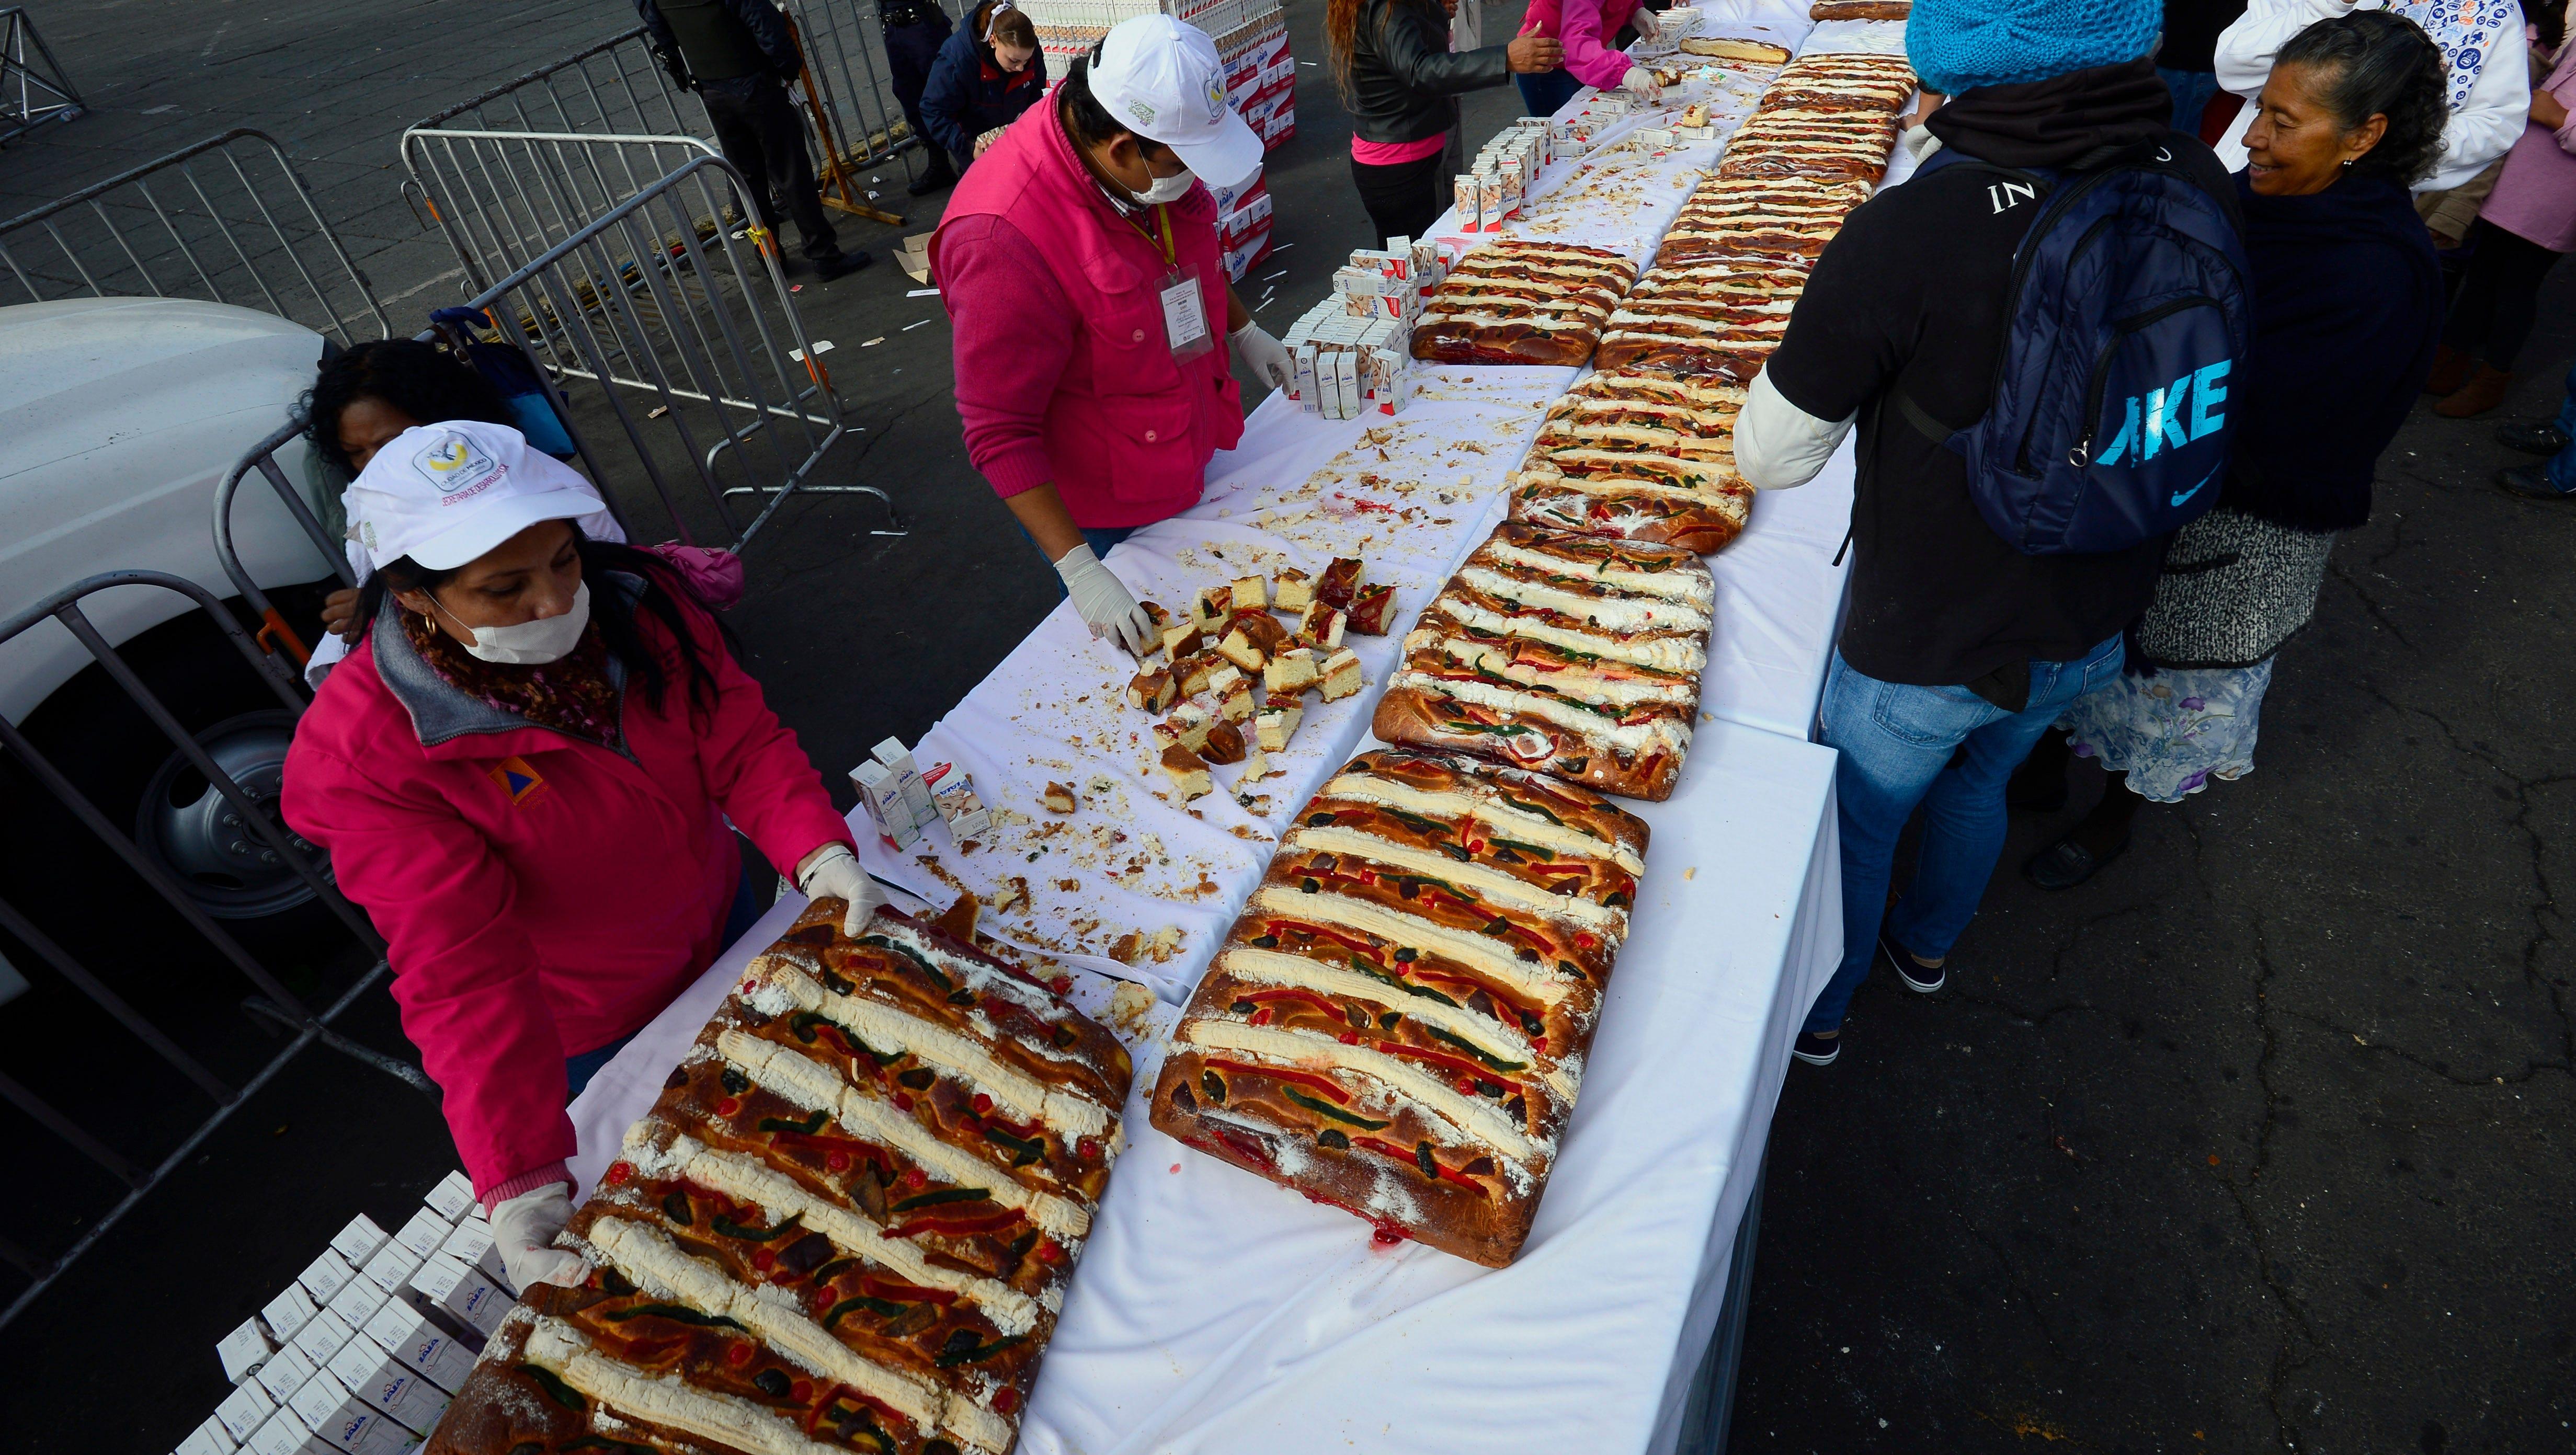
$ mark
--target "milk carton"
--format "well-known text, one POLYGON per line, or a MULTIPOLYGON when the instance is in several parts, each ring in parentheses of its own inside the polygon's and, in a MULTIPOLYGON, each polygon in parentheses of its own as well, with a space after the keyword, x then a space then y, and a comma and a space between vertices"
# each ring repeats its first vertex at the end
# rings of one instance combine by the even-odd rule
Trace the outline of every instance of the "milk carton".
POLYGON ((899 777, 881 763, 871 760, 860 764, 850 771, 851 780, 881 836, 899 850, 911 847, 919 839, 919 826, 903 796, 899 777))
POLYGON ((354 1331, 336 1315, 326 1309, 318 1311, 297 1334, 289 1347, 317 1367, 322 1365, 346 1343, 354 1331))
POLYGON ((937 813, 928 789, 915 765, 912 753, 899 739, 889 737, 872 749, 872 757, 887 768, 897 779, 904 800, 917 827, 936 821, 937 813))
POLYGON ((432 1303, 488 1337, 496 1331, 513 1300, 493 1281, 442 1252, 428 1260, 413 1276, 409 1286, 432 1303))
POLYGON ((419 1435, 360 1400, 328 1370, 320 1370, 290 1400, 290 1408, 315 1435, 346 1455, 399 1455, 419 1444, 419 1435))
POLYGON ((460 1171, 452 1171, 424 1197, 424 1203, 452 1224, 477 1206, 470 1180, 460 1171))
POLYGON ((405 1302, 393 1299, 383 1306, 365 1328, 364 1335, 399 1362, 416 1371, 452 1395, 472 1369, 475 1359, 474 1351, 405 1302))
POLYGON ((236 1444, 246 1444, 251 1436, 276 1410, 277 1403, 258 1382, 254 1380, 241 1384, 217 1406, 214 1417, 236 1444))
POLYGON ((409 1429, 423 1434, 430 1430, 450 1401, 449 1393, 385 1350, 371 1338, 363 1335, 351 1341, 329 1364, 326 1369, 362 1401, 409 1429))
POLYGON ((217 1344, 218 1357, 228 1381, 238 1385, 272 1354, 275 1346, 270 1342, 257 1318, 246 1319, 217 1344))

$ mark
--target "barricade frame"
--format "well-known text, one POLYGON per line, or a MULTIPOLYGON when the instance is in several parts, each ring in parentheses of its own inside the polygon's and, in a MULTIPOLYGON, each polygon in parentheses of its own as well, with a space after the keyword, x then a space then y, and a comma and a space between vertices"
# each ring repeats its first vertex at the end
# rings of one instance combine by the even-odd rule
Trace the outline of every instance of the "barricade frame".
MULTIPOLYGON (((309 187, 276 139, 257 129, 239 126, 0 222, 0 285, 12 282, 32 301, 144 296, 106 286, 126 273, 140 278, 149 297, 189 297, 266 312, 352 344, 371 316, 377 338, 392 336, 392 325, 367 278, 315 204, 309 187), (236 231, 253 227, 250 218, 228 219, 190 165, 209 156, 223 161, 292 274, 274 285, 236 231), (109 209, 130 187, 169 248, 138 247, 109 209), (273 163, 290 194, 273 207, 233 149, 237 143, 251 143, 260 160, 273 163), (56 277, 34 260, 31 242, 39 230, 79 280, 49 294, 37 281, 56 277), (104 230, 114 252, 78 246, 63 234, 68 218, 84 209, 104 230), (328 252, 328 264, 317 267, 291 237, 279 213, 292 217, 291 204, 328 252), (184 201, 167 205, 151 187, 174 174, 202 212, 191 212, 184 201), (197 239, 213 259, 211 269, 179 222, 200 215, 212 226, 197 239), (359 307, 344 310, 333 294, 344 287, 355 292, 359 307), (180 287, 174 294, 145 256, 161 264, 180 287), (246 275, 252 287, 229 289, 215 280, 246 275), (278 295, 281 286, 296 300, 292 306, 278 295), (308 295, 314 308, 298 313, 308 295), (199 289, 184 286, 192 273, 199 289)), ((151 236, 137 216, 136 232, 151 236)))
POLYGON ((84 114, 86 104, 24 6, 0 6, 0 146, 29 133, 50 121, 69 122, 84 114), (53 99, 39 102, 39 91, 53 99))
POLYGON ((157 895, 258 992, 241 1003, 246 1013, 293 1028, 294 1038, 238 1087, 222 1080, 0 895, 0 926, 215 1104, 214 1110, 170 1151, 150 1166, 111 1145, 4 1072, 0 1072, 0 1100, 7 1101, 126 1185, 126 1193, 61 1254, 48 1261, 0 1239, 0 1257, 26 1273, 31 1284, 0 1311, 0 1326, 6 1326, 178 1167, 247 1100, 308 1046, 322 1042, 434 1096, 436 1089, 419 1067, 348 1040, 331 1028, 335 1021, 390 972, 384 942, 361 911, 341 895, 321 861, 298 850, 294 834, 265 811, 203 748, 81 610, 83 600, 102 591, 141 586, 173 591, 188 598, 213 621, 292 718, 299 719, 308 703, 293 672, 254 639, 211 590, 186 578, 155 570, 101 572, 64 587, 0 623, 0 644, 52 620, 73 633, 95 662, 274 853, 289 865, 369 954, 374 964, 318 1010, 293 993, 29 741, 20 727, 0 716, 0 751, 22 765, 43 789, 157 895))

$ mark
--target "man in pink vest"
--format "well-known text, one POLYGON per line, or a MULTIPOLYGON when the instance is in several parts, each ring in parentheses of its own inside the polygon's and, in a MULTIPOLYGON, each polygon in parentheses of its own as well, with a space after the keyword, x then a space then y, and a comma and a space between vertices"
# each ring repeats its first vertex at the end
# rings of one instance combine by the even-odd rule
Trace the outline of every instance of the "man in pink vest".
POLYGON ((1123 21, 1063 80, 1051 102, 1026 112, 975 164, 958 188, 930 245, 931 264, 954 324, 956 399, 970 456, 1050 561, 1094 636, 1113 636, 1140 653, 1151 629, 1133 595, 1097 558, 1136 529, 1184 511, 1200 499, 1208 459, 1241 438, 1243 413, 1225 342, 1258 377, 1283 387, 1291 369, 1285 347, 1255 324, 1226 279, 1209 188, 1243 184, 1261 164, 1263 143, 1228 105, 1220 58, 1207 34, 1163 15, 1123 21))

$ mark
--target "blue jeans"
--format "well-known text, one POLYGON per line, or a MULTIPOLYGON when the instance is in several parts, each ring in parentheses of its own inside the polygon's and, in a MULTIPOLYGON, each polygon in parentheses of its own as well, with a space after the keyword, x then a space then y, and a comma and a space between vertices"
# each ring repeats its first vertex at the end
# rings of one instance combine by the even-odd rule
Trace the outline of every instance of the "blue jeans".
POLYGON ((2566 378, 2566 395, 2554 424, 2557 429, 2570 438, 2571 444, 2546 461, 2542 469, 2550 482, 2562 492, 2576 492, 2576 366, 2572 366, 2566 378))
MULTIPOLYGON (((1112 547, 1128 538, 1143 526, 1104 528, 1079 528, 1086 543, 1090 545, 1096 557, 1105 557, 1112 547)), ((1058 582, 1059 601, 1064 599, 1068 594, 1060 576, 1058 582)), ((1037 544, 1023 525, 1022 532, 1034 548, 1037 544)))
POLYGON ((1514 81, 1524 99, 1527 114, 1538 117, 1550 117, 1575 96, 1583 84, 1563 68, 1547 72, 1515 74, 1514 81))
MULTIPOLYGON (((720 951, 731 946, 750 930, 769 907, 759 899, 759 883, 747 861, 743 867, 720 943, 720 951)), ((608 1044, 566 1059, 567 1099, 576 1098, 600 1070, 638 1034, 630 1033, 608 1044)))
POLYGON ((1834 1032, 1875 957, 1883 911, 1891 937, 1918 956, 1943 959, 1974 916, 2007 834, 2004 782, 2065 708, 2078 698, 2112 681, 2122 669, 2122 640, 2115 635, 2074 662, 2031 662, 2028 704, 2021 712, 2006 712, 1962 686, 1925 687, 1882 682, 1859 673, 1835 653, 1821 706, 1823 741, 1840 753, 1836 771, 1845 943, 1842 965, 1819 996, 1804 1026, 1811 1033, 1834 1032), (1914 878, 1894 911, 1885 910, 1897 840, 1918 803, 1926 819, 1914 878))
POLYGON ((2219 88, 2215 73, 2178 70, 2159 66, 2156 74, 2165 82, 2174 99, 2171 127, 2191 137, 2199 134, 2202 114, 2219 88))

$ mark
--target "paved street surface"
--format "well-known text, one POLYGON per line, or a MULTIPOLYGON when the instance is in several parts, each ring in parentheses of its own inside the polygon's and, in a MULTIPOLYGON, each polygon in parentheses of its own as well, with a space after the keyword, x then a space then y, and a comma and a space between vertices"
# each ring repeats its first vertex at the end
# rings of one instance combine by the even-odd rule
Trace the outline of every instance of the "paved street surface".
MULTIPOLYGON (((2021 822, 1987 912, 1957 950, 1950 992, 1926 1001, 1879 977, 1857 1000, 1842 1065, 1792 1069, 1777 1125, 1733 1444, 1741 1451, 2570 1451, 2576 1441, 2576 1185, 2568 957, 2553 896, 2576 795, 2564 670, 2576 509, 2515 502, 2492 488, 2492 422, 2421 418, 2384 465, 2378 519, 2339 548, 2318 623, 2283 655, 2255 776, 2139 818, 2136 848, 2092 886, 2043 897, 2013 869, 2091 801, 2100 776, 2083 768, 2066 814, 2021 822)), ((94 110, 0 151, 0 215, 19 211, 233 125, 259 126, 283 142, 405 332, 458 297, 455 258, 402 199, 395 141, 406 123, 632 24, 622 2, 46 0, 36 16, 94 110)), ((859 430, 819 473, 893 491, 911 534, 872 538, 881 514, 857 498, 791 503, 749 554, 752 595, 731 617, 773 701, 847 804, 843 770, 888 733, 915 739, 1054 604, 1054 579, 965 461, 952 404, 945 315, 888 263, 796 295, 859 430)), ((288 1281, 354 1210, 390 1224, 455 1161, 433 1105, 373 1070, 317 1049, 256 1094, 189 1164, 0 1338, 0 1452, 168 1449, 224 1392, 211 1343, 288 1281)), ((1282 250, 1244 289, 1274 332, 1325 290, 1331 265, 1365 238, 1338 107, 1320 66, 1300 67, 1299 136, 1270 163, 1282 250)), ((94 1174, 69 1166, 13 1187, 0 1235, 53 1252, 109 1197, 94 1174)), ((2545 415, 2575 341, 2563 278, 2512 408, 2545 415)), ((239 1042, 222 1071, 267 1053, 219 992, 200 1031, 239 1042)), ((360 1042, 407 1053, 381 994, 343 1025, 360 1042)), ((843 239, 885 253, 936 215, 916 202, 904 227, 845 222, 843 239)), ((1470 98, 1472 140, 1519 111, 1508 89, 1470 98)), ((1296 54, 1320 62, 1320 2, 1295 0, 1296 54)), ((56 1153, 29 1124, 0 1119, 0 1145, 56 1153)), ((174 1140, 203 1105, 170 1098, 174 1140)))

